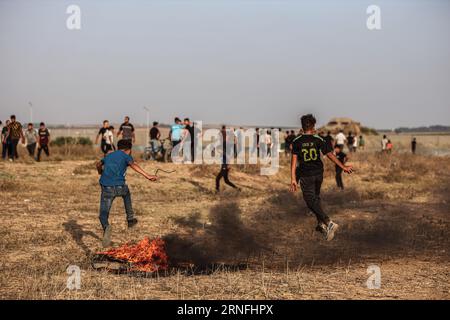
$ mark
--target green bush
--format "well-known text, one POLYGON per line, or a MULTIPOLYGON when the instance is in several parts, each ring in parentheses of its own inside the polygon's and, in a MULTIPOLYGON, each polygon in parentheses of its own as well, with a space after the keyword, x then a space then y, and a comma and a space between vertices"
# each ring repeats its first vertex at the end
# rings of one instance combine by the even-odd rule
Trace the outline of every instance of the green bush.
POLYGON ((361 133, 365 135, 378 135, 378 133, 375 129, 366 127, 361 127, 361 133))
POLYGON ((75 145, 90 146, 94 145, 91 139, 87 137, 76 137, 78 138, 70 137, 64 137, 60 136, 52 140, 51 145, 54 146, 60 146, 75 145))

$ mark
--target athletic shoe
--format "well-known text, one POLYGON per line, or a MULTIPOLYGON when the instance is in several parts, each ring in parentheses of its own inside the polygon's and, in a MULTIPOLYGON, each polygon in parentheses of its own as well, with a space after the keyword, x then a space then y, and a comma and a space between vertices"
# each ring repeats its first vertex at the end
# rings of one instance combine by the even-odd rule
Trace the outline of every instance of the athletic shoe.
POLYGON ((128 223, 128 228, 131 228, 135 226, 138 222, 139 221, 135 218, 132 219, 127 221, 128 223))
POLYGON ((109 225, 105 228, 103 236, 102 245, 104 247, 109 247, 111 244, 111 226, 109 225))
POLYGON ((316 227, 316 229, 315 230, 323 234, 324 235, 326 235, 327 231, 327 225, 323 223, 319 223, 316 227))
POLYGON ((325 239, 327 240, 325 241, 331 241, 334 237, 334 235, 339 226, 339 225, 331 221, 330 221, 327 227, 325 239))

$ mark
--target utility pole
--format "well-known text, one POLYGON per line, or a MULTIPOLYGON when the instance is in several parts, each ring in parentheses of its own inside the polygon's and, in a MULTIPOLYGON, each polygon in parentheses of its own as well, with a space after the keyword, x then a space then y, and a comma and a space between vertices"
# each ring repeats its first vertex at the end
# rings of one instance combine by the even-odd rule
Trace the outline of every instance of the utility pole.
POLYGON ((33 107, 32 102, 27 103, 29 104, 30 116, 30 123, 33 123, 33 107))

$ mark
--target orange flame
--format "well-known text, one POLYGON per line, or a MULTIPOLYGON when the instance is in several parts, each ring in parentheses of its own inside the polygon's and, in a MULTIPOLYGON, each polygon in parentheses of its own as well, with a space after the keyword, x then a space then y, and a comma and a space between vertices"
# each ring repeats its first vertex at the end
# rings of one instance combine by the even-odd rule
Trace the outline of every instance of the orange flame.
POLYGON ((163 240, 159 238, 150 241, 149 237, 146 237, 136 244, 125 244, 119 247, 108 250, 97 254, 102 255, 131 264, 131 271, 154 272, 160 270, 168 270, 168 258, 165 249, 165 244, 163 240))

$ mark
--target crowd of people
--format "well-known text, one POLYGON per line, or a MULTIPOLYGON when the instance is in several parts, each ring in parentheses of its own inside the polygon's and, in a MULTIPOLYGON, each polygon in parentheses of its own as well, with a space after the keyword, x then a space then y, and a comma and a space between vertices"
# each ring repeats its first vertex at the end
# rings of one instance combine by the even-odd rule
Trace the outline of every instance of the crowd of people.
MULTIPOLYGON (((324 155, 334 163, 336 172, 335 179, 338 188, 344 189, 343 173, 352 173, 352 167, 347 165, 349 157, 344 151, 346 147, 349 153, 354 153, 365 148, 365 138, 361 135, 357 136, 350 132, 346 135, 342 129, 335 135, 316 131, 315 126, 316 120, 311 114, 301 117, 302 129, 296 134, 294 130, 286 131, 284 139, 286 157, 291 155, 291 191, 302 190, 303 197, 309 209, 316 215, 318 224, 316 230, 322 233, 326 240, 332 240, 338 227, 323 211, 320 201, 320 191, 323 179, 323 165, 320 154, 324 155)), ((95 140, 96 144, 100 143, 100 148, 104 158, 96 164, 100 177, 101 194, 99 218, 104 231, 103 246, 110 246, 111 228, 108 221, 109 211, 115 198, 122 197, 124 202, 128 226, 132 227, 137 224, 132 207, 130 192, 125 182, 125 173, 128 166, 150 181, 156 181, 159 177, 146 173, 133 159, 131 153, 132 147, 136 140, 135 128, 130 121, 130 117, 126 116, 117 133, 108 120, 104 120, 95 140)), ((28 123, 26 128, 11 115, 4 125, 0 120, 2 148, 2 158, 13 161, 19 157, 17 150, 19 143, 24 144, 30 157, 40 162, 42 151, 49 157, 50 131, 42 121, 37 130, 32 123, 28 123)), ((154 122, 148 133, 151 159, 157 160, 164 146, 164 140, 170 141, 171 149, 182 143, 189 143, 193 163, 195 158, 195 139, 202 138, 202 132, 187 118, 176 117, 170 127, 169 136, 163 140, 158 121, 154 122)), ((238 137, 240 130, 222 125, 221 132, 223 139, 221 167, 215 179, 216 192, 220 191, 221 180, 234 189, 241 190, 237 185, 231 182, 229 174, 231 169, 227 159, 227 147, 234 145, 233 153, 236 158, 238 137)), ((272 153, 273 143, 270 129, 265 131, 256 128, 256 151, 259 158, 260 138, 264 136, 267 155, 272 153)), ((382 152, 389 154, 393 149, 393 144, 385 134, 381 141, 382 152)), ((416 152, 417 141, 414 137, 411 143, 412 154, 416 152)))
POLYGON ((43 121, 41 122, 38 129, 36 130, 33 123, 28 123, 26 130, 17 119, 15 115, 11 115, 10 119, 6 120, 4 126, 1 120, 0 125, 2 148, 2 159, 5 160, 13 161, 19 158, 18 148, 19 142, 25 145, 29 156, 39 162, 41 159, 42 150, 47 156, 50 156, 49 146, 50 144, 50 132, 43 121))

